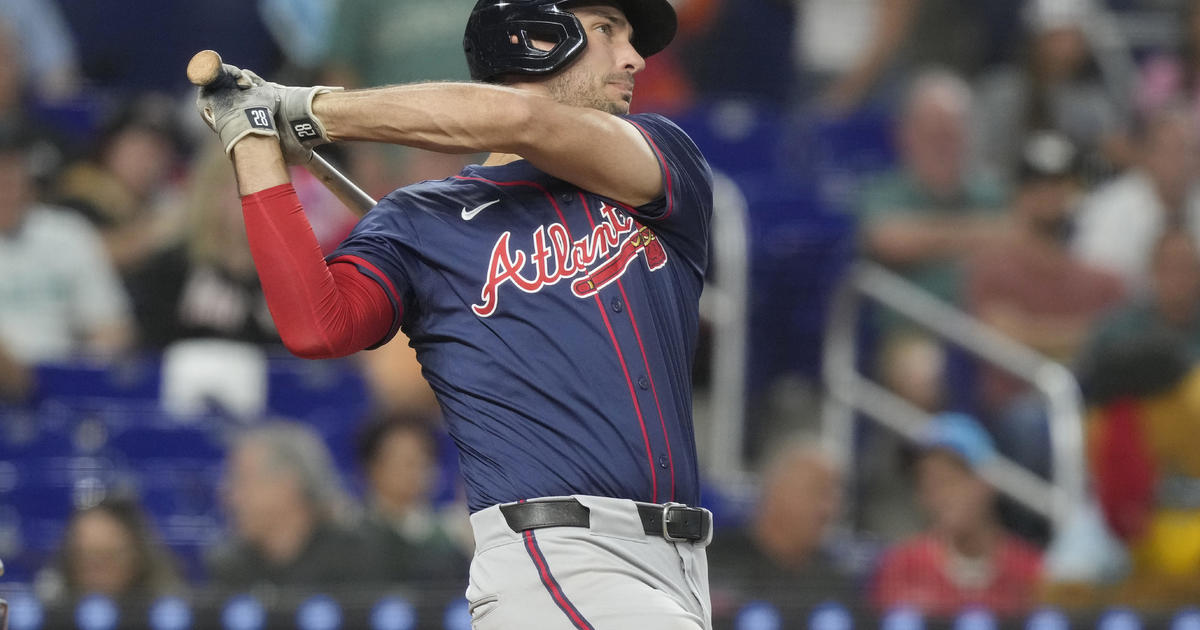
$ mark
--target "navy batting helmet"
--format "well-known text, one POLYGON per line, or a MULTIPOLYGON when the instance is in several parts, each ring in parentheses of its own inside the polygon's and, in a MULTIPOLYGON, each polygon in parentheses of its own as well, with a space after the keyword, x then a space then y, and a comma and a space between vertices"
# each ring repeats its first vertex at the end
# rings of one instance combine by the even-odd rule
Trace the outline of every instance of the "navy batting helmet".
POLYGON ((668 0, 478 0, 468 20, 464 40, 464 49, 472 79, 493 81, 506 74, 547 75, 566 67, 586 47, 586 36, 580 21, 568 10, 567 5, 612 4, 623 10, 633 29, 633 46, 642 57, 648 57, 664 49, 675 35, 677 24, 675 12, 668 0), (534 46, 531 40, 545 41, 554 44, 548 52, 534 46))

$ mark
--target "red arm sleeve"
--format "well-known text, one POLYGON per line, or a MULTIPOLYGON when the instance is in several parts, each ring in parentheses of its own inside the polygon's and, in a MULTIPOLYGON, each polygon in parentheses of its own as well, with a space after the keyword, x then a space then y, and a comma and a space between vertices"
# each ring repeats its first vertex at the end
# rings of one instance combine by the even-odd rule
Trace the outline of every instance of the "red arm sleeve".
POLYGON ((313 359, 346 356, 380 342, 390 331, 393 323, 400 315, 381 286, 349 263, 327 264, 292 184, 284 184, 242 197, 242 206, 249 244, 267 302, 284 345, 296 356, 313 359))

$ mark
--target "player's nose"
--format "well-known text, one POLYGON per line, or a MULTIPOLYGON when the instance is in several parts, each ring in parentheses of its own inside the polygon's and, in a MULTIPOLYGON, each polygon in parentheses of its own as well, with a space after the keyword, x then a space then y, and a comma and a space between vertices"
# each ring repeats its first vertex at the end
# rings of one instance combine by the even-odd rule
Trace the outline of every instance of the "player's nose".
POLYGON ((618 55, 618 59, 622 69, 635 74, 645 69, 646 62, 644 58, 640 55, 634 47, 631 41, 626 40, 619 46, 618 55))

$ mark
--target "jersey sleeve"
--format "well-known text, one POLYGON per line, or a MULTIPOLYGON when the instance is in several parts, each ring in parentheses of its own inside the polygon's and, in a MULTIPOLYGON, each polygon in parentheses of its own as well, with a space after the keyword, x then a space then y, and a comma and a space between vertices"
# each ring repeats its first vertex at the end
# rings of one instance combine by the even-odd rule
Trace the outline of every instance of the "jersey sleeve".
POLYGON ((647 204, 631 209, 633 214, 653 227, 656 231, 672 240, 704 267, 707 262, 707 248, 713 201, 711 170, 699 149, 687 134, 670 120, 658 114, 638 114, 626 117, 641 133, 655 154, 663 177, 664 191, 663 196, 647 204))
MULTIPOLYGON (((327 259, 329 263, 349 263, 381 286, 398 314, 414 312, 418 302, 414 289, 414 281, 417 271, 414 252, 417 236, 409 218, 394 198, 386 197, 366 215, 327 259)), ((397 317, 384 338, 371 348, 382 346, 392 339, 401 326, 403 320, 397 317)))

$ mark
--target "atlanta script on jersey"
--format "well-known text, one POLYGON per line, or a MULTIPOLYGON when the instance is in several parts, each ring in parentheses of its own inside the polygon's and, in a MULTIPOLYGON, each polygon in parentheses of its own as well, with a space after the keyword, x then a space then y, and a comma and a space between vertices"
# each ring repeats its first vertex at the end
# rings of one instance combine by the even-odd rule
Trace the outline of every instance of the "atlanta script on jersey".
POLYGON ((661 115, 629 115, 658 156, 666 190, 661 199, 636 209, 588 192, 543 173, 524 161, 493 167, 468 166, 459 176, 399 189, 378 203, 330 259, 351 262, 383 287, 403 315, 392 327, 406 331, 440 403, 451 435, 458 445, 470 510, 531 497, 585 494, 658 502, 698 503, 698 478, 691 412, 691 369, 698 327, 698 304, 708 257, 712 175, 699 151, 683 131, 661 115))

